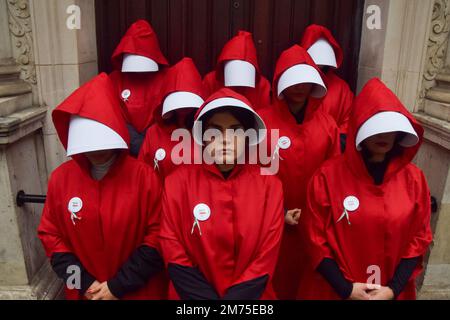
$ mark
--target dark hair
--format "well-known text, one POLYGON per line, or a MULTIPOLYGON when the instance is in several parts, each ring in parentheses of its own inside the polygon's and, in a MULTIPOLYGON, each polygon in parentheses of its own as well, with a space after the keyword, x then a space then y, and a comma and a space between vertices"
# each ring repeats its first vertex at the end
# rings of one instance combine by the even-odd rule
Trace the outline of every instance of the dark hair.
MULTIPOLYGON (((211 111, 205 114, 203 120, 203 130, 205 130, 207 124, 214 114, 219 113, 229 113, 238 120, 239 123, 243 126, 243 130, 246 131, 250 129, 255 127, 255 118, 252 112, 248 110, 239 107, 231 106, 223 107, 211 111)), ((244 155, 246 163, 250 158, 250 153, 249 138, 250 137, 246 136, 245 141, 245 151, 244 155)))
MULTIPOLYGON (((197 110, 193 108, 192 108, 191 112, 188 113, 184 121, 184 124, 186 128, 191 129, 193 125, 194 121, 195 114, 197 110)), ((178 110, 175 110, 171 111, 170 117, 166 119, 163 119, 163 122, 167 125, 176 124, 179 116, 179 113, 176 111, 178 110)))
POLYGON ((213 115, 217 113, 229 113, 238 120, 238 121, 243 127, 245 131, 251 128, 255 128, 255 118, 252 112, 248 110, 239 107, 231 106, 223 107, 211 111, 206 113, 202 121, 203 121, 204 125, 209 122, 213 115))
POLYGON ((319 67, 319 69, 323 72, 321 73, 327 74, 328 72, 331 68, 330 66, 322 66, 322 68, 319 67))

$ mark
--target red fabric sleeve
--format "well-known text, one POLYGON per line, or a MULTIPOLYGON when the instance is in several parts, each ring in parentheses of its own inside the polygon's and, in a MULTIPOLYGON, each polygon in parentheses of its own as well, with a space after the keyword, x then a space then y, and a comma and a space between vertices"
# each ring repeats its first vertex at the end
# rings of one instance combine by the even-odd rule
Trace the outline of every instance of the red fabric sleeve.
POLYGON ((143 142, 141 146, 141 148, 138 155, 138 160, 145 162, 146 164, 153 165, 152 158, 151 154, 150 156, 149 145, 149 140, 150 138, 147 131, 147 133, 143 142))
POLYGON ((144 239, 142 244, 147 246, 152 247, 160 251, 159 238, 160 226, 161 210, 161 197, 162 189, 159 177, 156 174, 152 169, 146 167, 145 181, 145 185, 144 187, 146 191, 141 198, 143 208, 147 208, 147 224, 144 239))
POLYGON ((334 259, 334 256, 331 248, 329 247, 326 232, 327 221, 329 220, 331 207, 327 190, 327 187, 321 172, 318 172, 311 180, 308 186, 307 195, 307 207, 304 213, 302 213, 302 219, 304 219, 305 230, 304 234, 306 235, 305 240, 307 244, 307 251, 309 252, 314 270, 319 266, 323 259, 327 258, 334 259))
POLYGON ((330 141, 328 150, 327 151, 326 159, 330 159, 341 154, 340 137, 340 132, 334 120, 329 115, 328 120, 328 127, 329 137, 330 141))
POLYGON ((348 127, 348 123, 350 118, 352 107, 354 96, 353 92, 350 89, 347 84, 343 90, 343 96, 341 102, 341 108, 343 109, 343 113, 341 118, 340 121, 339 127, 341 133, 347 133, 348 127))
POLYGON ((275 268, 280 247, 284 224, 283 194, 282 185, 278 178, 270 177, 269 184, 266 193, 266 209, 264 213, 265 218, 266 216, 264 230, 258 251, 254 258, 243 273, 236 279, 230 287, 238 284, 247 281, 266 275, 272 278, 275 268))
POLYGON ((416 207, 412 224, 410 238, 403 254, 402 259, 406 258, 423 257, 432 241, 432 233, 430 224, 431 214, 431 201, 430 192, 425 178, 421 170, 416 182, 416 207))
POLYGON ((58 195, 57 191, 58 189, 55 185, 55 178, 53 174, 50 178, 48 185, 48 189, 46 199, 40 223, 38 227, 38 236, 44 247, 46 254, 49 258, 55 253, 72 253, 72 250, 66 242, 64 238, 63 232, 60 226, 56 215, 61 213, 56 212, 57 208, 57 200, 58 195))
POLYGON ((260 83, 259 82, 260 88, 258 103, 258 106, 253 106, 254 108, 255 109, 259 110, 268 107, 270 107, 271 104, 270 99, 270 94, 271 86, 267 79, 266 79, 261 76, 260 83))
POLYGON ((180 220, 181 210, 180 205, 173 196, 174 195, 179 196, 181 193, 170 178, 166 180, 162 200, 162 214, 163 214, 161 226, 160 241, 163 256, 166 266, 170 263, 176 264, 188 267, 192 267, 194 266, 187 254, 180 240, 181 236, 181 231, 180 220))
POLYGON ((205 76, 203 79, 202 84, 205 91, 205 96, 206 98, 210 96, 210 95, 214 93, 215 89, 214 83, 216 82, 216 76, 214 71, 212 71, 206 75, 205 76))

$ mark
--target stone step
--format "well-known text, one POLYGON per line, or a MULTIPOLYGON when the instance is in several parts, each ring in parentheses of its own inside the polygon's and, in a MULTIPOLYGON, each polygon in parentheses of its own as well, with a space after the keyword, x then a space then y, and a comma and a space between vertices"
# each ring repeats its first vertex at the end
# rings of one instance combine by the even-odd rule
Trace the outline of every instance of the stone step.
POLYGON ((447 103, 434 100, 426 99, 425 101, 424 108, 424 112, 427 114, 439 119, 447 121, 450 121, 450 104, 447 103))
POLYGON ((439 102, 448 103, 450 103, 450 86, 447 88, 443 86, 437 86, 432 88, 427 92, 426 97, 427 99, 439 102))
POLYGON ((5 145, 10 145, 15 142, 24 137, 36 131, 41 129, 48 110, 47 107, 32 106, 23 110, 16 112, 5 117, 0 117, 0 148, 5 145))
POLYGON ((418 295, 418 299, 423 300, 446 300, 450 299, 450 265, 445 263, 441 264, 432 262, 432 257, 430 257, 430 261, 427 267, 423 285, 418 295))
POLYGON ((0 65, 0 82, 7 81, 15 80, 19 79, 21 70, 19 66, 14 64, 15 65, 0 65))
POLYGON ((436 81, 440 81, 450 83, 450 72, 446 71, 446 72, 439 73, 436 77, 436 81))
POLYGON ((18 95, 27 93, 31 92, 31 87, 28 83, 21 79, 15 79, 17 80, 4 81, 0 81, 0 97, 4 97, 18 95))
POLYGON ((32 94, 30 93, 26 93, 20 95, 8 97, 0 97, 0 117, 3 117, 18 111, 20 111, 31 106, 32 104, 32 94))

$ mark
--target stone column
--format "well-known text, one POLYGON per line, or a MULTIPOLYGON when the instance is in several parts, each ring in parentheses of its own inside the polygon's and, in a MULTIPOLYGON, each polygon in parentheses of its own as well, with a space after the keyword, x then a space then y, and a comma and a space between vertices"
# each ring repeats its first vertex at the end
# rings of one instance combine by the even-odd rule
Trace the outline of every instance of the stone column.
POLYGON ((433 217, 434 241, 430 255, 420 296, 423 299, 450 299, 450 167, 450 56, 448 51, 450 32, 450 0, 436 0, 434 4, 433 13, 428 41, 423 81, 418 103, 419 110, 415 115, 424 126, 426 142, 417 159, 417 163, 432 177, 429 182, 431 191, 436 197, 440 206, 438 213, 433 217))
POLYGON ((0 299, 54 298, 62 287, 49 267, 41 245, 36 235, 36 229, 40 219, 41 205, 27 205, 21 209, 16 206, 15 199, 17 192, 23 188, 29 193, 44 194, 46 189, 47 175, 42 131, 47 109, 33 100, 33 93, 36 86, 36 78, 33 60, 33 41, 30 23, 29 7, 27 1, 0 0, 0 158, 0 299))
POLYGON ((429 27, 433 10, 434 0, 366 0, 365 8, 366 12, 363 21, 358 82, 358 92, 371 77, 380 77, 390 89, 395 92, 410 111, 417 111, 417 93, 421 88, 428 41, 430 29, 429 27), (367 13, 368 5, 375 5, 380 8, 381 16, 381 29, 367 29, 366 21, 371 13, 367 13))
POLYGON ((39 223, 43 206, 39 204, 28 204, 19 208, 15 202, 17 193, 20 189, 31 194, 46 194, 47 178, 51 171, 62 162, 66 160, 65 153, 58 140, 50 116, 53 109, 74 90, 97 73, 94 0, 45 0, 0 0, 0 299, 53 299, 61 296, 62 285, 51 269, 41 244, 37 236, 37 227, 39 223), (68 16, 67 7, 75 4, 80 8, 81 18, 81 29, 67 29, 66 22, 68 16))
POLYGON ((6 1, 0 1, 0 38, 2 41, 0 47, 0 63, 4 64, 7 62, 11 63, 12 57, 12 53, 11 42, 9 34, 8 13, 7 5, 6 1))
POLYGON ((46 105, 49 109, 44 127, 44 136, 48 173, 66 160, 65 153, 59 141, 51 120, 51 111, 66 97, 82 84, 98 74, 94 0, 30 0, 31 19, 35 38, 35 61, 37 77, 38 99, 39 103, 46 105), (67 10, 73 4, 80 8, 81 29, 68 29, 66 22, 70 15, 67 10))

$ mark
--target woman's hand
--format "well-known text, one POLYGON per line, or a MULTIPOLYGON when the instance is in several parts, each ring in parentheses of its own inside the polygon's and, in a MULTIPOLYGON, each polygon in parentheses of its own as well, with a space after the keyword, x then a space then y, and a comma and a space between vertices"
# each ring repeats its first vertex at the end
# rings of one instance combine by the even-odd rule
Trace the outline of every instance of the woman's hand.
POLYGON ((298 223, 301 213, 301 209, 291 209, 293 210, 288 210, 285 216, 285 223, 292 226, 298 225, 298 223))
POLYGON ((383 286, 378 289, 374 290, 369 293, 371 301, 372 300, 393 300, 395 296, 394 297, 394 293, 392 289, 388 287, 383 287, 383 286))
POLYGON ((371 298, 370 292, 382 288, 378 285, 363 283, 353 283, 353 289, 351 294, 349 298, 351 300, 370 300, 371 298))
POLYGON ((88 289, 85 293, 85 297, 89 300, 91 300, 93 296, 92 292, 97 292, 100 285, 100 282, 96 280, 95 280, 88 289))
POLYGON ((107 284, 107 282, 103 282, 94 289, 92 293, 92 299, 90 300, 119 300, 111 293, 107 284))

